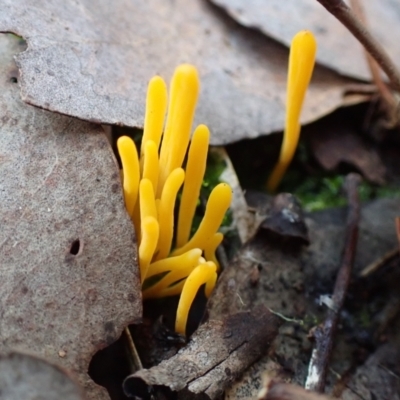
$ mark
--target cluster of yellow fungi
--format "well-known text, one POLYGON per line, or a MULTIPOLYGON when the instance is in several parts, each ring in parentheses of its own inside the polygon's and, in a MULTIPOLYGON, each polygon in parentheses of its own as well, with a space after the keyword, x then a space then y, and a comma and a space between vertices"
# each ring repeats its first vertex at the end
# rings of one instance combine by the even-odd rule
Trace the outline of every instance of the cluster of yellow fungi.
POLYGON ((185 334, 187 320, 190 307, 200 287, 205 284, 205 295, 209 296, 215 285, 219 266, 214 253, 224 237, 218 231, 225 214, 231 203, 232 191, 228 184, 222 183, 216 186, 212 191, 206 205, 204 216, 196 232, 190 237, 193 219, 199 199, 201 187, 206 167, 210 133, 206 125, 199 125, 195 130, 190 141, 191 128, 199 92, 199 80, 196 68, 190 65, 185 64, 177 67, 171 82, 169 103, 166 84, 161 77, 155 76, 149 81, 146 103, 144 129, 139 156, 134 142, 129 136, 123 136, 118 139, 117 144, 122 164, 123 186, 126 208, 134 223, 138 243, 139 263, 144 299, 180 295, 176 318, 175 329, 178 333, 185 334), (182 188, 177 223, 173 220, 178 193, 182 188))
MULTIPOLYGON (((162 77, 156 76, 149 81, 143 136, 139 156, 132 138, 125 136, 119 137, 117 144, 123 168, 122 172, 124 195, 127 210, 133 221, 139 245, 139 263, 144 299, 180 295, 176 319, 175 330, 184 335, 190 307, 200 287, 205 284, 205 295, 209 296, 215 285, 219 268, 215 253, 224 236, 217 231, 231 202, 232 192, 228 184, 221 183, 213 189, 207 203, 204 216, 196 232, 190 237, 193 220, 205 171, 209 142, 209 129, 204 125, 199 125, 189 140, 199 91, 199 80, 197 70, 193 66, 185 64, 176 68, 171 84, 169 104, 166 85, 162 77), (178 194, 181 189, 177 224, 173 219, 178 194), (158 277, 153 284, 145 284, 158 277)), ((310 81, 315 61, 316 40, 310 31, 300 31, 293 39, 290 50, 287 91, 285 131, 279 160, 267 183, 268 191, 275 191, 292 159, 298 142, 300 131, 300 114, 306 91, 310 81)))
POLYGON ((309 85, 314 67, 317 44, 314 35, 309 31, 305 30, 297 33, 292 40, 290 48, 289 62, 287 82, 286 112, 285 127, 282 145, 278 162, 270 176, 267 185, 267 190, 274 193, 281 181, 294 155, 299 139, 301 125, 300 124, 300 115, 305 96, 306 91, 309 85))

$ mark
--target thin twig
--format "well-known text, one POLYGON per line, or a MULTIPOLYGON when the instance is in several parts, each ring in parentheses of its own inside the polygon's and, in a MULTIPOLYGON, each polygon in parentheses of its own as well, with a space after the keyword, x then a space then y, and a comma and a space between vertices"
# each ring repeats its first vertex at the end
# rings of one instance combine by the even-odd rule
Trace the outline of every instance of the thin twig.
POLYGON ((364 278, 366 277, 388 263, 393 259, 399 255, 399 249, 400 248, 396 247, 383 255, 363 269, 360 273, 359 276, 364 278))
POLYGON ((129 327, 126 327, 124 330, 129 351, 129 355, 131 360, 131 371, 132 373, 143 368, 143 366, 139 355, 130 332, 129 327))
MULTIPOLYGON (((381 71, 379 66, 373 57, 364 49, 366 59, 369 69, 371 73, 372 79, 376 86, 380 94, 381 100, 381 105, 386 118, 385 122, 388 128, 392 128, 398 123, 397 112, 397 102, 395 97, 386 84, 383 80, 381 75, 381 71)), ((365 14, 360 0, 350 0, 351 7, 355 15, 366 27, 368 26, 365 14)))
POLYGON ((360 205, 357 188, 360 181, 359 175, 355 174, 350 174, 346 177, 345 186, 348 199, 348 214, 346 226, 346 237, 343 257, 341 266, 336 279, 332 300, 332 306, 328 311, 327 317, 324 323, 314 329, 313 334, 315 341, 315 346, 313 350, 309 366, 308 374, 305 385, 305 389, 323 392, 324 390, 326 377, 332 352, 333 344, 341 310, 344 302, 350 280, 351 273, 355 257, 358 234, 358 229, 360 210, 360 205))
POLYGON ((400 91, 400 74, 392 60, 380 44, 370 33, 358 18, 354 14, 350 8, 346 4, 343 0, 316 0, 322 5, 344 25, 359 41, 376 61, 386 74, 397 91, 400 91))
POLYGON ((398 241, 399 251, 400 249, 400 217, 396 217, 395 220, 396 233, 398 241))

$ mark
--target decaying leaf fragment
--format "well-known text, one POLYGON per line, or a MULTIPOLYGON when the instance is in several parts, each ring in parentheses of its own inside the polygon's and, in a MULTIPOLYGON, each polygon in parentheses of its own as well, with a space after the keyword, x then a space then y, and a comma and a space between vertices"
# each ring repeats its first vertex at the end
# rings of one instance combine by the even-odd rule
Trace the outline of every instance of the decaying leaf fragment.
POLYGON ((266 353, 270 344, 277 334, 279 324, 278 318, 270 313, 266 308, 261 306, 256 308, 250 312, 240 312, 219 320, 210 320, 199 327, 199 328, 191 338, 188 345, 171 358, 150 369, 143 369, 126 378, 123 388, 128 396, 139 396, 135 389, 142 387, 141 380, 148 385, 161 385, 169 387, 172 391, 180 391, 185 389, 195 394, 204 393, 211 399, 215 399, 223 393, 224 389, 236 379, 238 375, 262 355, 266 353))
POLYGON ((10 35, 0 35, 0 230, 0 352, 16 348, 26 350, 74 373, 85 390, 87 399, 108 399, 106 391, 93 383, 87 373, 89 362, 96 351, 116 340, 126 325, 141 320, 141 292, 136 261, 133 226, 125 211, 118 168, 106 137, 98 126, 38 109, 27 105, 20 100, 17 82, 19 78, 12 56, 19 52, 18 39, 10 35))
MULTIPOLYGON (((15 58, 22 74, 21 91, 23 100, 46 109, 92 121, 136 127, 143 127, 146 84, 156 73, 168 80, 179 63, 192 63, 200 72, 202 86, 196 122, 206 124, 212 132, 211 144, 220 145, 281 130, 284 122, 286 90, 287 49, 255 31, 241 27, 205 0, 147 1, 132 0, 97 1, 95 8, 92 1, 64 2, 56 0, 3 0, 0 16, 0 31, 13 32, 26 38, 29 49, 15 58)), ((316 68, 304 109, 303 122, 309 122, 328 113, 342 104, 347 83, 351 81, 323 68, 316 68)))
POLYGON ((376 149, 370 146, 367 146, 367 142, 360 136, 348 129, 343 129, 339 130, 334 128, 328 128, 311 136, 311 146, 314 156, 323 167, 328 170, 333 170, 338 167, 340 163, 344 162, 354 166, 361 172, 366 179, 373 183, 381 185, 385 183, 386 169, 376 149))
POLYGON ((83 391, 73 379, 68 375, 66 371, 39 358, 26 354, 14 352, 6 355, 0 355, 0 400, 15 400, 19 399, 30 400, 52 400, 56 399, 71 400, 83 400, 84 396, 83 391))

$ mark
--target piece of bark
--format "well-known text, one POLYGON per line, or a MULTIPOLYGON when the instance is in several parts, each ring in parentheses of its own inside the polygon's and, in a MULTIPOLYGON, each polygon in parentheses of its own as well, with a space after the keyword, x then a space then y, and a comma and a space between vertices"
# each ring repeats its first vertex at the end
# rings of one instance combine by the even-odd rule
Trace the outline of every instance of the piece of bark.
POLYGON ((19 77, 12 56, 19 51, 18 38, 12 35, 0 35, 0 75, 1 79, 0 124, 0 351, 4 352, 16 348, 31 352, 73 372, 85 390, 87 399, 108 399, 106 390, 96 385, 88 376, 88 366, 95 352, 117 340, 125 326, 141 320, 142 306, 140 281, 138 272, 133 225, 125 209, 118 166, 106 137, 99 126, 45 111, 25 104, 20 99, 17 81, 19 77))
MULTIPOLYGON (((287 49, 257 32, 242 27, 205 0, 147 1, 132 0, 97 1, 94 8, 92 1, 64 2, 56 0, 3 0, 0 16, 0 31, 14 32, 27 40, 29 49, 15 58, 22 73, 21 92, 23 100, 39 107, 91 121, 135 127, 143 127, 147 83, 152 76, 159 74, 168 81, 177 65, 186 61, 195 65, 199 70, 202 86, 196 122, 208 124, 212 132, 211 144, 218 145, 282 130, 284 124, 286 93, 287 49)), ((310 122, 332 111, 342 104, 347 84, 353 82, 317 65, 302 114, 302 122, 310 122)))
POLYGON ((293 317, 298 314, 298 310, 304 310, 304 300, 299 299, 298 291, 303 289, 303 274, 298 260, 299 252, 299 247, 294 245, 291 241, 272 240, 265 232, 259 232, 256 237, 245 245, 231 262, 229 267, 224 270, 219 278, 218 284, 211 296, 207 307, 210 318, 218 319, 230 314, 245 310, 250 310, 260 305, 266 305, 272 309, 293 317))
POLYGON ((0 355, 0 400, 17 400, 21 399, 28 400, 52 400, 56 399, 71 400, 84 400, 84 395, 83 391, 71 376, 66 371, 39 358, 26 354, 13 352, 6 355, 0 355))
POLYGON ((187 346, 171 358, 150 369, 143 369, 128 377, 124 382, 124 391, 129 396, 140 396, 143 389, 142 381, 149 385, 166 386, 175 391, 187 390, 192 393, 207 395, 211 399, 216 399, 221 395, 226 387, 230 384, 250 365, 262 355, 266 353, 270 344, 277 334, 279 323, 278 318, 270 313, 265 307, 258 307, 249 312, 242 312, 234 314, 220 320, 211 320, 200 326, 191 338, 187 346), (141 392, 136 392, 139 387, 141 392))

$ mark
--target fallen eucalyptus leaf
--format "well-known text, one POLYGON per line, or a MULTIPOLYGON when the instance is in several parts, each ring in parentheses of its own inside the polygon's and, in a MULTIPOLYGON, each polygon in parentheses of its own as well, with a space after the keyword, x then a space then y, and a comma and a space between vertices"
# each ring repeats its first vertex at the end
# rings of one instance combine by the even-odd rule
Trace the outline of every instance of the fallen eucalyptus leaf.
POLYGON ((125 210, 118 167, 109 144, 100 127, 74 119, 47 112, 25 104, 20 99, 16 82, 19 78, 11 56, 20 50, 17 38, 10 35, 0 35, 0 84, 2 95, 0 102, 0 222, 0 351, 19 348, 31 352, 74 372, 85 389, 87 399, 108 399, 105 389, 94 384, 87 374, 89 362, 96 351, 116 340, 125 326, 141 319, 141 293, 134 243, 135 238, 132 224, 125 210))
POLYGON ((15 400, 19 399, 30 400, 52 400, 56 399, 71 400, 84 400, 84 396, 82 390, 66 371, 39 358, 27 354, 17 353, 14 352, 7 355, 0 355, 0 400, 15 400))
MULTIPOLYGON (((294 35, 299 31, 305 29, 310 30, 315 34, 318 44, 317 61, 324 65, 333 69, 342 74, 360 79, 371 80, 371 75, 368 69, 362 46, 343 25, 315 0, 210 0, 215 4, 225 9, 229 15, 244 26, 257 28, 267 35, 289 46, 294 35)), ((382 0, 380 1, 365 1, 361 3, 365 11, 368 27, 394 60, 395 64, 400 64, 400 51, 397 39, 400 35, 400 4, 391 0, 382 0)))
MULTIPOLYGON (((144 117, 145 94, 147 83, 154 74, 159 74, 168 80, 177 64, 184 62, 195 64, 200 71, 202 87, 196 122, 208 124, 212 130, 211 144, 220 145, 281 130, 284 122, 288 52, 284 47, 256 32, 240 26, 205 0, 167 2, 162 0, 141 1, 118 0, 111 2, 107 0, 97 1, 95 8, 90 0, 81 0, 77 2, 62 2, 55 0, 39 0, 33 3, 27 0, 3 0, 0 16, 0 31, 14 32, 27 40, 29 49, 16 57, 21 73, 21 91, 23 100, 33 105, 91 121, 142 128, 144 117)), ((317 66, 304 109, 303 122, 310 122, 342 105, 346 84, 353 82, 317 66)))

